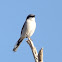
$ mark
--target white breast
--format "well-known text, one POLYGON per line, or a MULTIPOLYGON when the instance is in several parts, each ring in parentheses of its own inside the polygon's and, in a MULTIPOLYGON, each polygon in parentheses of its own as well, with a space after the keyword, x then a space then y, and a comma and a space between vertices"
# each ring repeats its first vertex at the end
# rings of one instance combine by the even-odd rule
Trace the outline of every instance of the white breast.
POLYGON ((24 37, 28 37, 26 36, 31 37, 32 36, 35 30, 36 26, 35 18, 31 18, 27 19, 25 26, 25 28, 23 30, 22 36, 24 37))

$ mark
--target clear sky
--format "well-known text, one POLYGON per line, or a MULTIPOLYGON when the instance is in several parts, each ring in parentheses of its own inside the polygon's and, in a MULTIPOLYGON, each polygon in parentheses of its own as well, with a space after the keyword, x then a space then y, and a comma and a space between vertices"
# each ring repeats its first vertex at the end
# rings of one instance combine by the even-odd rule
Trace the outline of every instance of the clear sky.
POLYGON ((12 50, 16 42, 19 38, 20 37, 21 29, 26 19, 26 16, 29 14, 35 14, 36 16, 36 22, 37 26, 35 32, 31 38, 32 39, 34 44, 37 49, 38 53, 39 51, 43 46, 44 51, 43 49, 43 53, 44 57, 43 61, 46 62, 62 62, 62 0, 0 0, 0 62, 35 62, 30 48, 26 41, 28 39, 24 39, 24 40, 21 44, 17 51, 18 52, 13 52, 12 50))

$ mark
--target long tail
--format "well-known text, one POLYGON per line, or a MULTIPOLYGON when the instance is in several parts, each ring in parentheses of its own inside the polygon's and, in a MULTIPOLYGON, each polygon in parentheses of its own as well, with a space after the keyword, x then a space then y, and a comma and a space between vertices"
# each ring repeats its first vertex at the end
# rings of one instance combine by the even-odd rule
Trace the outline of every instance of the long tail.
POLYGON ((20 37, 15 46, 13 49, 14 52, 18 51, 17 50, 17 49, 23 40, 23 39, 25 39, 20 37))

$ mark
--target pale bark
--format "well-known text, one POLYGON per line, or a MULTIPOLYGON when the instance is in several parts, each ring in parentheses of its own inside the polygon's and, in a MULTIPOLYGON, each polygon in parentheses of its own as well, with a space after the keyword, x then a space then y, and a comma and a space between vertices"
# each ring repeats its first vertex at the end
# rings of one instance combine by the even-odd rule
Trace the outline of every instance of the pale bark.
POLYGON ((43 62, 43 48, 41 48, 40 52, 39 50, 38 58, 39 62, 43 62))
POLYGON ((43 48, 41 48, 41 49, 38 54, 37 51, 31 39, 29 37, 27 41, 27 42, 29 45, 32 51, 35 61, 36 62, 43 62, 43 48))
POLYGON ((38 54, 36 49, 31 39, 29 37, 27 41, 27 42, 29 45, 32 51, 35 61, 36 62, 38 62, 38 54))

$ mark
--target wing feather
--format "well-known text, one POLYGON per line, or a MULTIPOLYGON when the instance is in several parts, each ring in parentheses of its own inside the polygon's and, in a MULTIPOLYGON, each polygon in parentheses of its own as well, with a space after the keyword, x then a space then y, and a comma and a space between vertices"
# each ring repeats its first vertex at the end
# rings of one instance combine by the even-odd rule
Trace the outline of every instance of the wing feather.
POLYGON ((22 34, 24 27, 26 23, 26 21, 25 21, 21 30, 21 34, 22 34))

